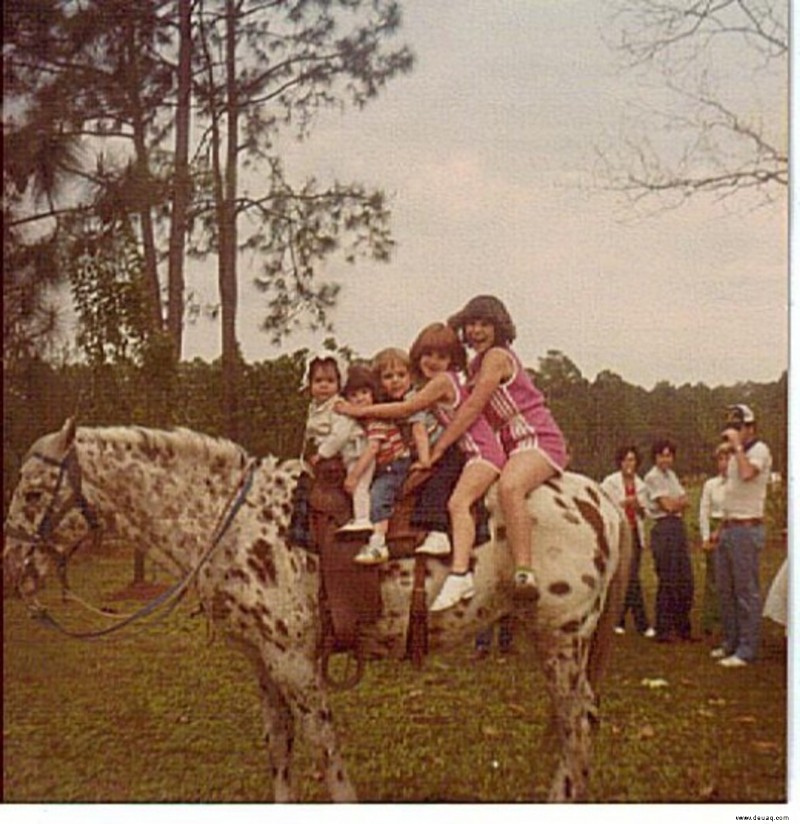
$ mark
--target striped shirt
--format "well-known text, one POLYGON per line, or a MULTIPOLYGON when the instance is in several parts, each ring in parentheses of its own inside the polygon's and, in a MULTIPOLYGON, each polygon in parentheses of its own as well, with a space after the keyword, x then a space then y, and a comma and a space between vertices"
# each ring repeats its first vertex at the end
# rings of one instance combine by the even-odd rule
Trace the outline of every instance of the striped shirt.
POLYGON ((401 431, 395 422, 386 420, 370 420, 367 424, 366 432, 368 440, 378 442, 378 451, 376 455, 376 467, 384 467, 398 459, 410 457, 410 450, 402 435, 401 431))

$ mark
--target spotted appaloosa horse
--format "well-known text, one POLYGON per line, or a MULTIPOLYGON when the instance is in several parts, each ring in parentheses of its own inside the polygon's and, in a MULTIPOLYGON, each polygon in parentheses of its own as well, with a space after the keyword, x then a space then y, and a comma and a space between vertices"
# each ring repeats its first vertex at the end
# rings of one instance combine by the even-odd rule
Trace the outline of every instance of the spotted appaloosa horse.
MULTIPOLYGON (((343 762, 322 677, 319 656, 318 557, 286 545, 291 496, 298 472, 295 461, 281 466, 273 457, 255 461, 235 444, 184 430, 166 432, 137 428, 79 428, 69 420, 60 431, 38 439, 24 462, 5 526, 4 572, 30 605, 45 575, 64 561, 89 531, 110 533, 144 549, 176 576, 187 576, 207 613, 237 641, 255 664, 260 686, 267 746, 271 760, 275 800, 288 801, 296 799, 291 760, 296 725, 307 736, 333 801, 353 801, 356 795, 343 762)), ((628 532, 619 509, 589 479, 568 473, 539 489, 529 500, 534 523, 534 563, 542 593, 535 608, 527 608, 560 733, 561 753, 549 799, 559 801, 586 797, 591 733, 597 710, 595 683, 602 669, 627 576, 628 532)), ((430 616, 430 650, 460 641, 511 608, 511 560, 495 498, 489 495, 492 540, 475 551, 476 595, 467 604, 430 616)), ((383 614, 370 632, 371 653, 403 654, 413 579, 410 560, 392 561, 382 571, 383 614)), ((429 602, 437 593, 448 570, 445 561, 431 558, 426 586, 429 602)))

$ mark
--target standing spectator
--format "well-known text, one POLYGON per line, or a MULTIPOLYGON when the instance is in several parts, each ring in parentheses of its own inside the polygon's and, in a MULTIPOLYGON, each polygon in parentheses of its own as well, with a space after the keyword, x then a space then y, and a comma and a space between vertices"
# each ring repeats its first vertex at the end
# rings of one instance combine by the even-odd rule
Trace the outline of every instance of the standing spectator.
POLYGON ((724 667, 742 667, 756 659, 760 638, 761 604, 759 577, 759 555, 765 544, 764 505, 772 461, 770 450, 756 435, 756 421, 753 411, 742 403, 730 407, 727 425, 723 435, 733 449, 727 468, 727 487, 724 505, 724 517, 719 539, 717 563, 717 585, 722 619, 723 643, 710 654, 724 667))
POLYGON ((786 557, 771 583, 764 603, 763 616, 783 626, 788 629, 788 559, 786 557))
POLYGON ((703 600, 702 629, 705 636, 709 637, 720 624, 720 617, 716 583, 716 552, 723 515, 724 498, 726 486, 727 466, 731 451, 729 443, 722 443, 716 449, 717 474, 706 481, 702 489, 699 507, 699 525, 703 549, 706 560, 706 570, 703 600))
POLYGON ((640 563, 644 542, 644 519, 647 496, 644 482, 638 477, 637 472, 640 460, 638 451, 634 445, 621 446, 617 451, 615 459, 618 470, 605 478, 600 485, 608 494, 625 512, 631 530, 633 542, 633 553, 624 605, 615 630, 618 634, 624 634, 626 614, 631 611, 636 632, 649 638, 655 637, 655 629, 650 626, 646 613, 640 580, 640 563))
POLYGON ((479 660, 490 656, 492 643, 496 632, 499 651, 500 655, 510 655, 513 651, 512 644, 513 640, 512 621, 512 616, 508 614, 501 617, 493 624, 478 633, 475 640, 475 659, 479 660))
POLYGON ((686 528, 683 519, 683 514, 688 505, 687 495, 672 467, 676 452, 675 444, 667 439, 660 439, 653 444, 652 454, 655 464, 644 478, 648 496, 648 514, 655 521, 651 534, 651 545, 658 582, 656 600, 656 617, 655 622, 656 640, 665 643, 676 640, 691 641, 690 613, 693 596, 693 579, 686 528))

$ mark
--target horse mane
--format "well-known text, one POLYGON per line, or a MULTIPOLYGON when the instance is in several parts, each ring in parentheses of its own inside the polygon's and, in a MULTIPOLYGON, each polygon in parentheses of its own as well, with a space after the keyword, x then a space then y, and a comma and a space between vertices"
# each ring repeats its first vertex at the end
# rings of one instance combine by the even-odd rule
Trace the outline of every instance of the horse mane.
POLYGON ((155 429, 139 426, 113 426, 109 427, 79 427, 78 432, 78 440, 90 435, 99 440, 135 447, 150 455, 173 455, 184 459, 196 461, 222 461, 238 466, 244 466, 250 454, 241 446, 226 438, 212 436, 182 427, 169 430, 155 429))

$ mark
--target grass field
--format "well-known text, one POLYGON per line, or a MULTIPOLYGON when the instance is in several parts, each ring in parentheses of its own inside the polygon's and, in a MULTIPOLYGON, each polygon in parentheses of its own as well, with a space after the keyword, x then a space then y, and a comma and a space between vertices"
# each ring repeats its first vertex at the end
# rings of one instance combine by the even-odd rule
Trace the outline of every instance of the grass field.
MULTIPOLYGON (((4 599, 3 792, 5 802, 260 802, 272 799, 255 683, 248 664, 220 640, 210 642, 203 617, 191 617, 191 604, 184 604, 162 623, 138 628, 92 643, 69 640, 29 619, 19 599, 4 599)), ((595 802, 782 802, 786 800, 787 742, 787 661, 783 629, 765 620, 762 655, 756 666, 726 671, 710 661, 708 643, 660 645, 631 633, 617 638, 611 670, 604 684, 601 727, 596 737, 591 797, 595 802)), ((405 662, 372 662, 357 689, 333 695, 333 704, 351 774, 362 800, 388 802, 413 801, 527 802, 544 800, 554 762, 554 745, 548 733, 548 703, 522 627, 516 627, 516 655, 473 661, 470 645, 429 659, 420 673, 405 662)), ((131 560, 102 556, 77 566, 73 586, 90 601, 104 603, 131 580, 131 560)), ((305 749, 300 746, 298 766, 306 801, 327 800, 305 749)), ((763 555, 762 578, 765 589, 784 557, 785 547, 771 544, 763 555)), ((59 604, 54 589, 49 597, 66 624, 85 620, 75 606, 59 604)), ((649 553, 642 564, 647 607, 652 607, 655 585, 649 553)), ((695 554, 696 614, 701 605, 704 565, 695 554)), ((113 602, 119 610, 140 605, 113 602)))

